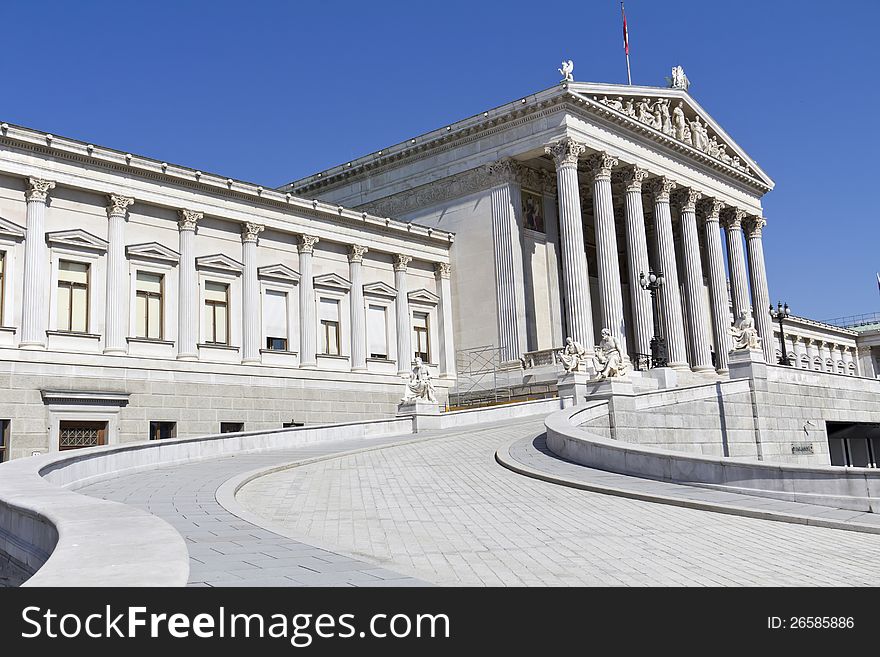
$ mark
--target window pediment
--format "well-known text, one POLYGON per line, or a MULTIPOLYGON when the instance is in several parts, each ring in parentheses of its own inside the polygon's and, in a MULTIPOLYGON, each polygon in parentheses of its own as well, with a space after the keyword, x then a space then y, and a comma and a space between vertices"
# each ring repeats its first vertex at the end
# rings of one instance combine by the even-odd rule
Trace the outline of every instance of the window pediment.
POLYGON ((215 254, 196 258, 196 269, 206 269, 237 274, 240 274, 243 270, 243 264, 223 254, 215 254))
POLYGON ((313 284, 316 286, 346 290, 350 290, 351 286, 351 282, 343 277, 335 273, 330 273, 313 277, 313 284))
POLYGON ((261 279, 278 281, 286 283, 299 283, 301 277, 299 273, 286 265, 279 264, 258 267, 258 277, 261 279))
POLYGON ((14 239, 23 239, 25 236, 25 228, 18 225, 10 221, 0 217, 0 236, 5 237, 10 237, 14 239))
POLYGON ((74 229, 72 230, 51 232, 46 234, 46 242, 52 246, 72 248, 96 252, 105 253, 108 247, 107 241, 81 229, 74 229))
POLYGON ((363 287, 363 292, 365 296, 377 297, 393 299, 397 297, 397 290, 393 287, 383 282, 366 283, 363 287))
POLYGON ((438 304, 440 299, 439 296, 423 288, 421 289, 415 290, 408 293, 407 298, 409 302, 419 302, 427 304, 438 304))
POLYGON ((133 245, 126 246, 126 254, 129 259, 141 259, 156 260, 171 263, 179 263, 179 254, 175 251, 156 242, 151 242, 133 245))

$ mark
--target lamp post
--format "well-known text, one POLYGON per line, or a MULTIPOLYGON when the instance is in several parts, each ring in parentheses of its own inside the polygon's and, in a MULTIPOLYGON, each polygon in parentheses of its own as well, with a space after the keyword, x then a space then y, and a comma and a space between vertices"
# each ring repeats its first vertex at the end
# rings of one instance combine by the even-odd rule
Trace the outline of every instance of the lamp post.
POLYGON ((790 317, 790 310, 787 303, 783 304, 780 300, 775 310, 770 303, 769 310, 771 318, 778 321, 780 330, 781 356, 779 364, 784 365, 789 365, 787 354, 783 324, 783 319, 790 317))
POLYGON ((646 277, 645 272, 640 272, 639 284, 645 290, 650 292, 652 300, 653 326, 653 336, 650 342, 651 354, 651 367, 665 367, 667 364, 667 353, 665 339, 660 335, 658 291, 664 285, 665 281, 662 271, 656 273, 651 270, 646 277))

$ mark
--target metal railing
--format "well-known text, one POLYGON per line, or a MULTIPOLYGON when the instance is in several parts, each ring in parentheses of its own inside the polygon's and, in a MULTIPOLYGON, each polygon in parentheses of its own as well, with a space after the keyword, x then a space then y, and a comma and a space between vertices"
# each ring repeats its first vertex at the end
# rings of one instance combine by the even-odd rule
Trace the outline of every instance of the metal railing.
POLYGON ((499 390, 499 374, 504 355, 501 348, 490 345, 486 346, 456 351, 456 367, 457 377, 455 387, 450 391, 446 409, 493 403, 508 400, 511 391, 499 390))
POLYGON ((524 369, 528 369, 545 366, 554 366, 561 363, 559 355, 563 348, 558 348, 538 350, 524 353, 521 359, 522 365, 524 369))
POLYGON ((844 328, 849 328, 873 324, 880 324, 880 312, 873 312, 864 314, 848 316, 827 320, 823 320, 823 323, 844 328))

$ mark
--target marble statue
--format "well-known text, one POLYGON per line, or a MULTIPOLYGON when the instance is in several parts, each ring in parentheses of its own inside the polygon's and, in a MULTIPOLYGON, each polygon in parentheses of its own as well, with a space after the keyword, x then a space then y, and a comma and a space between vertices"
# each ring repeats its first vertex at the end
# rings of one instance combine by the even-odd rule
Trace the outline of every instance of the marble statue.
POLYGON ((561 62, 561 68, 558 69, 559 73, 564 76, 561 82, 570 82, 574 81, 573 74, 572 74, 574 66, 572 60, 570 60, 561 62))
POLYGON ((580 366, 587 361, 588 358, 586 349, 582 344, 569 337, 566 340, 566 346, 560 353, 560 359, 567 374, 581 370, 580 366))
POLYGON ((683 67, 679 65, 672 68, 670 85, 672 88, 681 89, 687 91, 689 87, 690 82, 684 71, 683 67))
POLYGON ((596 348, 597 373, 596 380, 603 380, 608 378, 624 376, 627 372, 627 367, 623 356, 621 344, 618 338, 611 333, 610 329, 603 328, 601 332, 601 339, 600 343, 596 348))
POLYGON ((668 99, 662 99, 657 102, 659 103, 662 120, 662 125, 661 129, 663 133, 669 136, 673 136, 676 133, 672 121, 669 108, 670 104, 668 99))
POLYGON ((673 124, 676 138, 683 142, 690 143, 690 132, 683 109, 683 104, 680 100, 672 112, 673 118, 673 124))
POLYGON ((696 116, 693 122, 690 123, 690 129, 692 137, 692 145, 699 150, 705 152, 708 150, 709 144, 708 131, 706 127, 700 120, 699 116, 696 116))
POLYGON ((420 357, 416 357, 407 386, 406 394, 402 401, 407 402, 415 400, 436 403, 435 389, 428 368, 423 363, 420 357))
POLYGON ((733 338, 733 350, 760 349, 761 339, 756 330, 754 320, 750 310, 742 310, 740 314, 739 318, 735 324, 730 328, 730 333, 733 338))

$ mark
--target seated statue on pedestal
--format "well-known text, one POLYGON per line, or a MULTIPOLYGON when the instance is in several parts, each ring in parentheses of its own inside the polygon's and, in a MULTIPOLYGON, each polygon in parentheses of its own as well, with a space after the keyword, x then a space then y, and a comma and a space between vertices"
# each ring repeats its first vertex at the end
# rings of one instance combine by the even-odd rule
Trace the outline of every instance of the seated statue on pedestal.
POLYGON ((581 364, 585 363, 588 357, 585 347, 580 343, 570 337, 566 339, 566 346, 559 354, 562 363, 566 373, 570 373, 580 371, 581 364))
POLYGON ((601 332, 602 339, 596 349, 597 373, 596 380, 602 380, 608 378, 624 376, 627 372, 627 366, 623 356, 621 344, 618 338, 611 333, 610 329, 603 328, 601 332))
POLYGON ((742 310, 740 314, 739 318, 735 324, 730 328, 730 334, 734 338, 732 348, 734 350, 760 349, 761 339, 756 330, 753 317, 750 310, 742 310))
POLYGON ((407 386, 406 394, 402 401, 404 402, 417 401, 424 401, 434 403, 438 403, 435 394, 435 390, 428 367, 424 364, 420 357, 416 357, 407 386))

